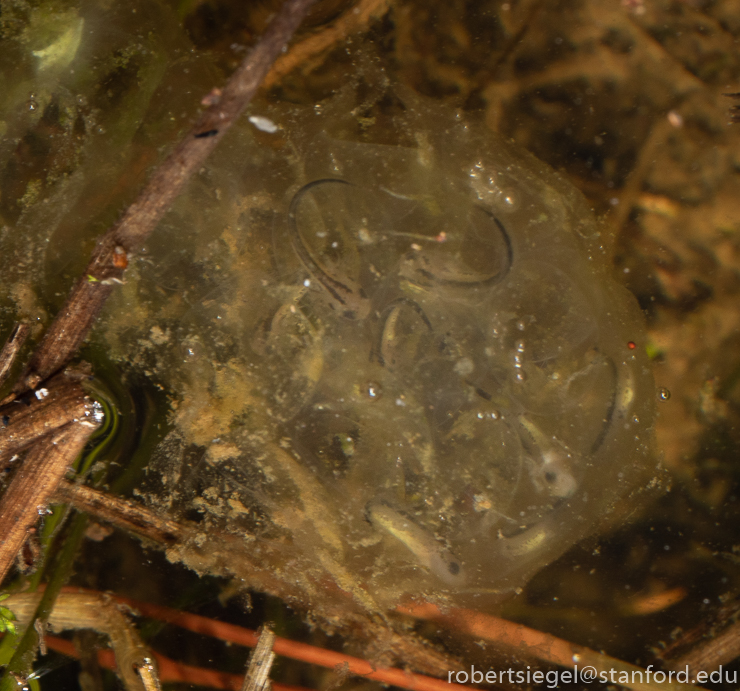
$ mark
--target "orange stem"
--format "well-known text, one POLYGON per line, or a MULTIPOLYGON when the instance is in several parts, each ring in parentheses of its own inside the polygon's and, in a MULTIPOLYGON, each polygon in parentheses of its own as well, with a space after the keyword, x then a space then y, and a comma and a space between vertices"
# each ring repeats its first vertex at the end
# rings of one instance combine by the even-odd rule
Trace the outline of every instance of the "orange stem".
MULTIPOLYGON (((215 670, 188 665, 177 662, 155 651, 153 655, 157 664, 160 682, 186 682, 191 684, 229 691, 241 691, 244 675, 231 674, 215 670)), ((78 659, 80 655, 71 641, 50 635, 45 638, 48 647, 62 654, 78 659)), ((101 667, 115 671, 116 667, 115 657, 112 650, 99 650, 97 654, 99 663, 101 667)), ((274 691, 307 691, 305 688, 271 682, 271 686, 274 691)))
MULTIPOLYGON (((388 668, 378 667, 362 659, 283 638, 276 637, 273 647, 274 652, 278 655, 331 669, 341 666, 349 670, 351 674, 413 691, 466 691, 468 687, 443 680, 409 672, 396 668, 388 668)), ((112 595, 116 601, 129 606, 145 616, 179 626, 193 632, 214 637, 227 642, 248 647, 254 647, 259 639, 256 631, 185 612, 120 596, 112 595)), ((83 589, 65 588, 68 592, 81 592, 83 589)))

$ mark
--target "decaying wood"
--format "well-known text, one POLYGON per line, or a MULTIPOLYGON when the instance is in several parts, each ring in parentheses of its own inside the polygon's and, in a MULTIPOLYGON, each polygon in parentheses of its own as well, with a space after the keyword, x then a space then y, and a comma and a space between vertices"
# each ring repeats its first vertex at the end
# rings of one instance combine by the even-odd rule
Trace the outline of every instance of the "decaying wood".
POLYGON ((715 637, 703 643, 672 663, 671 668, 680 671, 688 668, 691 678, 699 671, 710 673, 740 657, 740 623, 735 623, 715 637))
POLYGON ((84 340, 116 283, 120 283, 130 255, 139 249, 186 184, 193 172, 199 168, 255 94, 273 62, 282 52, 314 0, 287 0, 260 40, 224 86, 216 102, 204 111, 188 134, 153 174, 138 197, 127 209, 117 223, 106 232, 99 242, 83 275, 75 284, 67 300, 43 338, 14 389, 16 394, 34 388, 69 361, 84 340))
MULTIPOLYGON (((108 636, 115 654, 119 675, 124 683, 127 691, 148 691, 159 688, 152 656, 141 640, 135 628, 117 603, 111 597, 87 592, 64 592, 59 594, 49 618, 49 626, 54 632, 75 629, 91 629, 108 636)), ((4 602, 22 624, 28 624, 40 601, 42 593, 22 593, 13 595, 4 602)))
POLYGON ((265 625, 262 629, 256 646, 251 654, 241 691, 269 691, 270 687, 269 675, 275 656, 273 646, 276 636, 269 626, 265 625))
POLYGON ((16 471, 0 505, 0 581, 4 578, 14 561, 17 553, 25 542, 29 531, 36 524, 40 513, 44 512, 56 488, 98 425, 92 414, 92 403, 89 401, 90 411, 88 417, 69 423, 44 437, 33 446, 24 460, 23 466, 16 471))
POLYGON ((89 373, 79 370, 70 370, 53 377, 45 386, 27 393, 0 407, 0 468, 2 468, 39 438, 73 421, 89 418, 92 410, 90 401, 80 383, 89 377, 89 373))
POLYGON ((606 680, 633 691, 701 691, 701 687, 676 680, 660 681, 651 678, 646 669, 641 668, 605 654, 514 622, 473 610, 462 608, 450 608, 443 611, 435 604, 419 602, 406 605, 399 605, 396 611, 421 619, 434 621, 479 640, 487 640, 513 652, 536 657, 545 662, 574 670, 573 674, 577 675, 577 669, 582 673, 574 678, 574 684, 584 680, 587 684, 599 680, 606 680))
POLYGON ((685 632, 660 653, 660 657, 669 669, 683 672, 687 667, 692 678, 699 671, 710 673, 740 657, 740 607, 736 601, 722 607, 714 616, 712 620, 702 622, 699 626, 685 632))
POLYGON ((4 384, 7 379, 21 349, 30 331, 30 325, 22 323, 17 323, 14 326, 5 344, 0 352, 0 387, 4 384))
POLYGON ((76 508, 124 530, 137 534, 164 546, 172 545, 180 539, 187 530, 180 523, 162 516, 142 506, 110 494, 86 486, 63 480, 55 494, 55 499, 62 503, 70 503, 76 508))
POLYGON ((317 58, 336 45, 345 38, 365 28, 373 18, 381 17, 387 12, 392 0, 361 0, 357 4, 326 29, 294 45, 289 52, 277 60, 263 81, 262 88, 268 88, 278 83, 281 79, 299 67, 305 72, 310 72, 311 68, 317 64, 317 58))

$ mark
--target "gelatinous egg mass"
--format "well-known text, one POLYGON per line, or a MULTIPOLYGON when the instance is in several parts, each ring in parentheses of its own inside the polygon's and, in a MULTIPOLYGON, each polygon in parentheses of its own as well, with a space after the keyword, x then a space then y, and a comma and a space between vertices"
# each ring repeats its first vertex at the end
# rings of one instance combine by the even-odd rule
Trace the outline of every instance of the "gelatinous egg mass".
MULTIPOLYGON (((318 578, 322 571, 387 607, 410 594, 469 602, 477 595, 510 591, 630 502, 652 476, 651 429, 656 393, 646 357, 643 318, 633 297, 612 278, 604 241, 579 193, 547 167, 490 132, 408 92, 369 104, 359 117, 353 93, 342 94, 319 110, 268 108, 261 114, 277 125, 275 132, 242 131, 214 161, 168 220, 193 245, 188 257, 201 274, 184 290, 187 306, 176 326, 180 398, 175 419, 180 448, 203 448, 199 463, 173 462, 172 439, 158 462, 180 502, 232 527, 240 521, 260 539, 289 541, 284 559, 298 559, 318 578)), ((176 285, 182 263, 141 271, 150 286, 176 285)))

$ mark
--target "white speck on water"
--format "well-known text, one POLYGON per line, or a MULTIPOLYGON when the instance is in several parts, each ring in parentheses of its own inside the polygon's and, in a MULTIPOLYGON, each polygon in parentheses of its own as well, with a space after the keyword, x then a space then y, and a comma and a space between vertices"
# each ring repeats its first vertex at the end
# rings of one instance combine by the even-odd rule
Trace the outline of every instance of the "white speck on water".
POLYGON ((268 118, 261 116, 250 116, 248 119, 255 127, 261 131, 269 133, 274 133, 278 131, 278 127, 273 121, 268 118))

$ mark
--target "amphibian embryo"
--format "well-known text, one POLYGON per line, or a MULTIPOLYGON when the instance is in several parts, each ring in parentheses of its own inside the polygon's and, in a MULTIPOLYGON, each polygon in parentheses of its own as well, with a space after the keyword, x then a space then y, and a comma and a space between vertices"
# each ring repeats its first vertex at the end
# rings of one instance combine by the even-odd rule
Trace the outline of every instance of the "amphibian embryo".
MULTIPOLYGON (((198 477, 261 517, 249 529, 289 539, 311 570, 335 564, 376 601, 389 606, 408 594, 465 602, 479 594, 511 591, 626 504, 653 476, 652 434, 654 387, 646 356, 643 318, 633 297, 613 279, 603 240, 581 195, 549 168, 480 126, 405 91, 361 102, 351 89, 312 109, 263 108, 278 131, 242 130, 208 168, 170 217, 172 225, 209 226, 208 237, 195 234, 190 258, 206 278, 192 288, 177 339, 189 349, 181 361, 181 396, 175 420, 181 440, 204 449, 198 477), (225 212, 224 194, 242 200, 225 212)), ((200 510, 216 510, 207 493, 197 499, 200 510)), ((160 284, 179 270, 174 264, 156 277, 160 284)))

